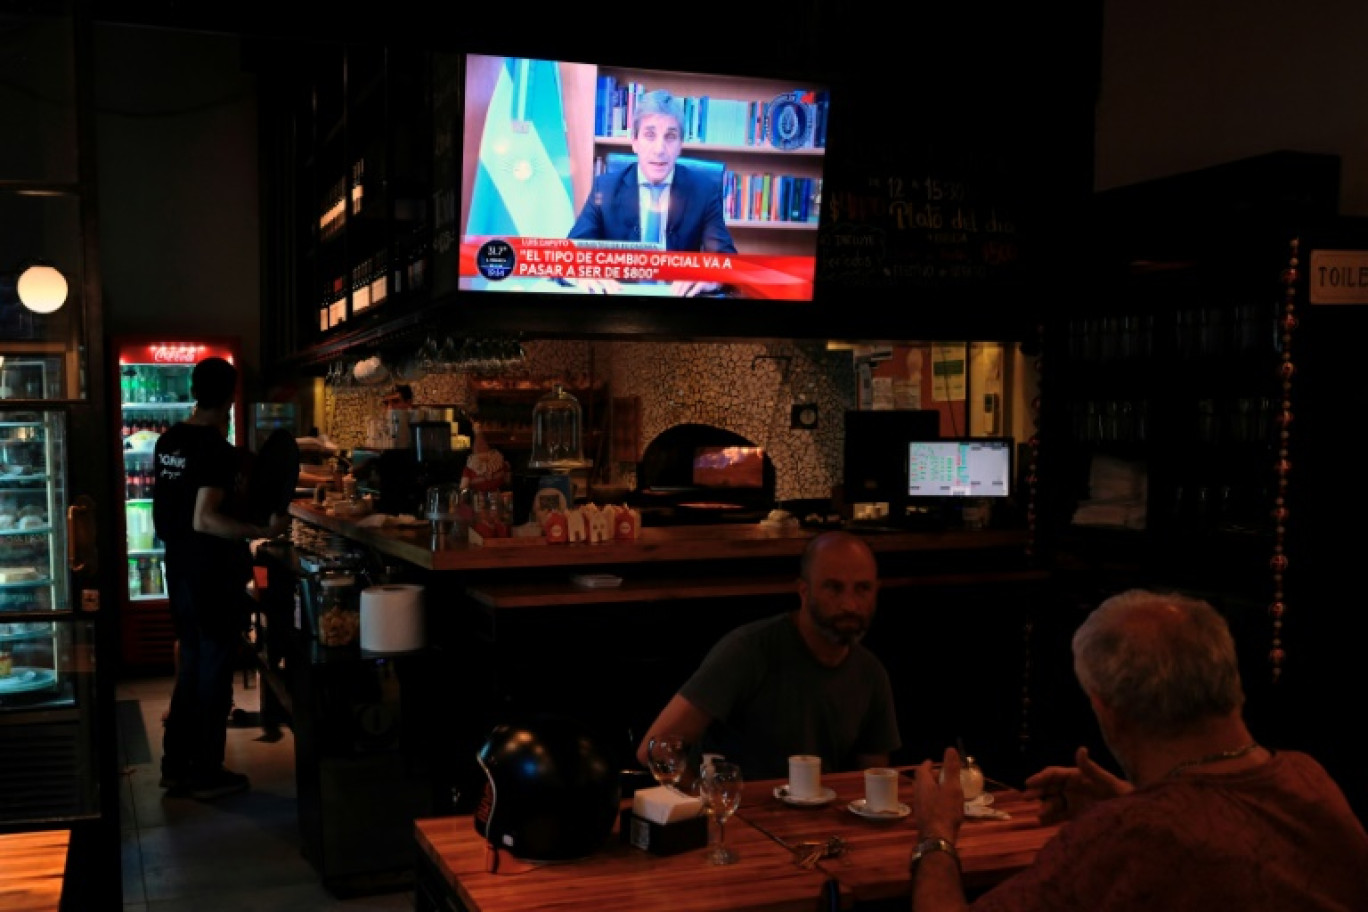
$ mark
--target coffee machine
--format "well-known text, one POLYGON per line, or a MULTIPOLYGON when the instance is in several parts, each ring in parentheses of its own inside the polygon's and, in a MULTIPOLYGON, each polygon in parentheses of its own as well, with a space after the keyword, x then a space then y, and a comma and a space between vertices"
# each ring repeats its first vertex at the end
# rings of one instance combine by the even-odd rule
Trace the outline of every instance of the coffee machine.
POLYGON ((426 489, 432 485, 460 482, 469 448, 452 448, 453 439, 469 441, 472 430, 470 420, 461 409, 412 408, 400 419, 391 418, 391 427, 403 430, 394 442, 402 441, 403 446, 395 445, 381 451, 372 463, 371 480, 379 496, 376 509, 389 514, 407 513, 416 515, 421 512, 426 489))

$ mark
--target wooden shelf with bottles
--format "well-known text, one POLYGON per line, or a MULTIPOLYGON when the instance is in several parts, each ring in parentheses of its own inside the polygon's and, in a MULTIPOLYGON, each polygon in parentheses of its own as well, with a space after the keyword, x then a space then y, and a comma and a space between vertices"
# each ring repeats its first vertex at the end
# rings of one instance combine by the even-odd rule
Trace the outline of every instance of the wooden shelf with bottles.
POLYGON ((1229 590, 1268 585, 1266 576, 1248 571, 1267 562, 1276 532, 1277 465, 1282 404, 1282 270, 1286 263, 1286 236, 1272 233, 1239 245, 1214 245, 1199 258, 1138 264, 1093 284, 1087 302, 1057 316, 1047 328, 1042 391, 1042 476, 1050 479, 1043 515, 1059 548, 1100 564, 1124 554, 1126 562, 1163 575, 1170 582, 1222 578, 1229 590))
MULTIPOLYGON (((680 98, 732 100, 747 103, 769 103, 782 94, 809 87, 774 78, 724 76, 683 72, 651 71, 614 67, 599 67, 599 76, 610 76, 620 84, 640 81, 645 92, 663 88, 680 98)), ((752 174, 815 179, 818 183, 810 206, 820 201, 820 184, 826 148, 820 146, 783 150, 767 144, 696 141, 686 139, 681 156, 720 161, 739 177, 752 174)), ((783 255, 810 252, 811 238, 806 235, 817 230, 816 208, 807 219, 768 219, 729 214, 727 222, 739 249, 747 253, 783 255)), ((595 135, 593 139, 595 168, 613 152, 632 152, 630 135, 595 135)), ((588 98, 587 109, 566 113, 593 123, 594 98, 588 98)), ((587 182, 590 176, 575 175, 587 182)))
POLYGON ((315 48, 291 103, 295 137, 296 263, 293 294, 297 316, 279 329, 286 332, 283 357, 365 328, 398 313, 417 309, 427 301, 429 236, 426 204, 431 192, 431 121, 427 54, 402 52, 376 45, 322 44, 315 48))

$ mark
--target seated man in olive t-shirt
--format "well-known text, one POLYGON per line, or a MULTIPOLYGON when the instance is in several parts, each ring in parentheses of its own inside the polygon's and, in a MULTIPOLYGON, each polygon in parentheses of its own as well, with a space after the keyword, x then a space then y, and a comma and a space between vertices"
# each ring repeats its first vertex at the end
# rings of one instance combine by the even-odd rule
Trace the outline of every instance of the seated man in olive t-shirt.
POLYGON ((749 779, 786 778, 788 756, 798 754, 821 755, 825 773, 885 765, 901 745, 890 680, 880 660, 860 643, 876 611, 877 563, 866 543, 845 532, 827 532, 813 539, 803 554, 799 584, 800 607, 789 612, 743 625, 724 635, 651 725, 637 752, 638 760, 648 766, 647 747, 654 736, 667 733, 678 735, 700 752, 716 752, 739 764, 749 779))

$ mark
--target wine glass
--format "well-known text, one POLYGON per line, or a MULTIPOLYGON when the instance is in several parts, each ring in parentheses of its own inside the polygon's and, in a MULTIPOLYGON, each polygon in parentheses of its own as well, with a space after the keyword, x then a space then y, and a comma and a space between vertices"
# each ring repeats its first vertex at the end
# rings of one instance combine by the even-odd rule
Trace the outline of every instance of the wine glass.
POLYGON ((678 785, 685 771, 688 760, 687 747, 683 738, 673 734, 661 734, 649 739, 647 752, 650 771, 659 784, 674 791, 678 791, 678 785))
POLYGON ((725 823, 740 805, 744 783, 741 768, 737 763, 715 759, 710 766, 704 769, 701 778, 701 794, 706 811, 717 823, 717 839, 707 856, 708 863, 718 865, 732 864, 738 860, 738 855, 725 846, 725 823))

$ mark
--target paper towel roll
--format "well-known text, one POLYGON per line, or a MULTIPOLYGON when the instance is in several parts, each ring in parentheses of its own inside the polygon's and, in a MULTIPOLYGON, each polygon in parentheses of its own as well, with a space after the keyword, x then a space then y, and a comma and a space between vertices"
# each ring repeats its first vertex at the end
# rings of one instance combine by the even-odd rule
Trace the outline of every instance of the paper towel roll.
POLYGON ((360 598, 360 646, 363 651, 384 653, 407 652, 423 648, 425 641, 423 586, 414 584, 386 584, 370 587, 362 591, 360 598))

